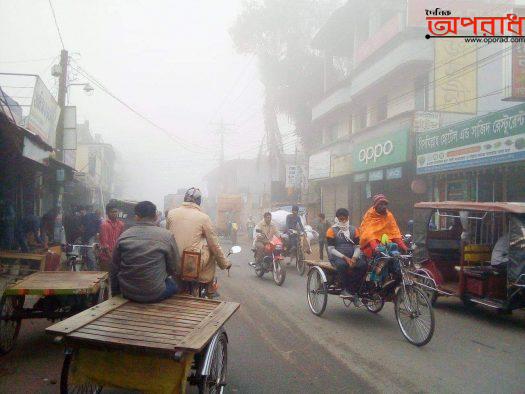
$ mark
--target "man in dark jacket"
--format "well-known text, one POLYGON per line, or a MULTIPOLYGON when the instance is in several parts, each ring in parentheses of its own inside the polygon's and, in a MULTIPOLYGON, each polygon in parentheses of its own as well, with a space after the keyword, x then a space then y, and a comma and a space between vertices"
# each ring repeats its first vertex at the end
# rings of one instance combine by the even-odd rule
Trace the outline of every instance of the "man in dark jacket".
POLYGON ((136 205, 135 210, 136 225, 123 232, 117 242, 113 255, 110 273, 112 291, 113 295, 121 293, 124 297, 137 302, 156 302, 170 297, 178 292, 178 287, 174 279, 181 272, 180 257, 174 236, 167 230, 156 226, 156 206, 148 201, 142 201, 136 205))

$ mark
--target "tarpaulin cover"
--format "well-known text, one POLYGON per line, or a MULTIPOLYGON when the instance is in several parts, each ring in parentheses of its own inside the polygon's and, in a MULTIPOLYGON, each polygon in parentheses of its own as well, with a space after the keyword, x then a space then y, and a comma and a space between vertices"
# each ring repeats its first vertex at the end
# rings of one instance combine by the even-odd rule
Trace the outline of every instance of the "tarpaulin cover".
MULTIPOLYGON (((510 216, 509 237, 509 255, 508 278, 509 283, 515 283, 522 274, 525 275, 525 214, 510 216)), ((525 283, 525 277, 522 277, 520 283, 525 283)))

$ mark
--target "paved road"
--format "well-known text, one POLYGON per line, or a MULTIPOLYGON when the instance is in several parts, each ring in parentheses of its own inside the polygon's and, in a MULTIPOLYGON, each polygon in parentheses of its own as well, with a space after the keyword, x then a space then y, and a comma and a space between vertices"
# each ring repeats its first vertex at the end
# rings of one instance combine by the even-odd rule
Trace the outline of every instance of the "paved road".
MULTIPOLYGON (((327 309, 322 318, 315 317, 307 308, 305 296, 305 278, 300 276, 290 267, 283 287, 277 287, 268 275, 262 279, 256 278, 247 264, 251 255, 246 251, 232 258, 234 265, 229 278, 222 272, 219 277, 221 297, 241 302, 241 308, 226 326, 230 340, 228 393, 284 393, 379 392, 486 392, 525 393, 525 314, 521 312, 504 317, 482 310, 466 311, 461 304, 453 300, 438 301, 436 309, 436 332, 432 341, 424 348, 416 348, 404 340, 396 323, 392 306, 388 304, 378 316, 361 309, 346 308, 336 296, 330 296, 327 309)), ((61 348, 46 337, 42 330, 50 323, 44 321, 24 321, 17 348, 10 354, 0 359, 0 392, 21 392, 56 393, 62 357, 61 348)))

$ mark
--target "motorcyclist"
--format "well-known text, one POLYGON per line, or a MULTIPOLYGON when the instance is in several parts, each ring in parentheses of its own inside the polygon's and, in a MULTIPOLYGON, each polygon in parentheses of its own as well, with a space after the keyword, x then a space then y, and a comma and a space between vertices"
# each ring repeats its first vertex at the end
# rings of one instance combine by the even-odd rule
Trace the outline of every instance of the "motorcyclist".
POLYGON ((266 244, 271 240, 273 236, 279 237, 280 233, 276 225, 272 221, 272 216, 270 212, 265 212, 263 216, 263 220, 258 223, 255 228, 256 232, 256 236, 254 240, 255 259, 258 264, 264 258, 265 252, 264 248, 266 244))
POLYGON ((199 253, 201 266, 197 282, 208 284, 208 290, 209 294, 214 292, 213 282, 215 274, 215 265, 217 265, 222 269, 229 269, 231 264, 225 256, 219 244, 218 238, 213 228, 212 222, 208 215, 203 212, 200 207, 202 196, 199 189, 192 187, 187 190, 184 197, 184 201, 180 207, 170 210, 167 219, 167 228, 175 237, 179 251, 183 254, 184 251, 199 253))

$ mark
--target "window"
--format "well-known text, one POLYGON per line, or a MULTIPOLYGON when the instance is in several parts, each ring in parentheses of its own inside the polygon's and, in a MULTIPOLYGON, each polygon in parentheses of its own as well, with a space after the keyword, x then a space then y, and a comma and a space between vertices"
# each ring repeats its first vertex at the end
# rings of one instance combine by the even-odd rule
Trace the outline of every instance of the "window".
POLYGON ((386 119, 387 117, 387 98, 388 97, 384 96, 379 99, 377 103, 376 116, 377 122, 379 122, 386 119))
POLYGON ((425 76, 419 77, 415 80, 415 110, 426 111, 428 108, 428 79, 426 75, 425 76))
POLYGON ((356 121, 355 123, 356 127, 356 131, 359 131, 367 127, 367 112, 366 107, 362 107, 356 114, 355 117, 356 121))

